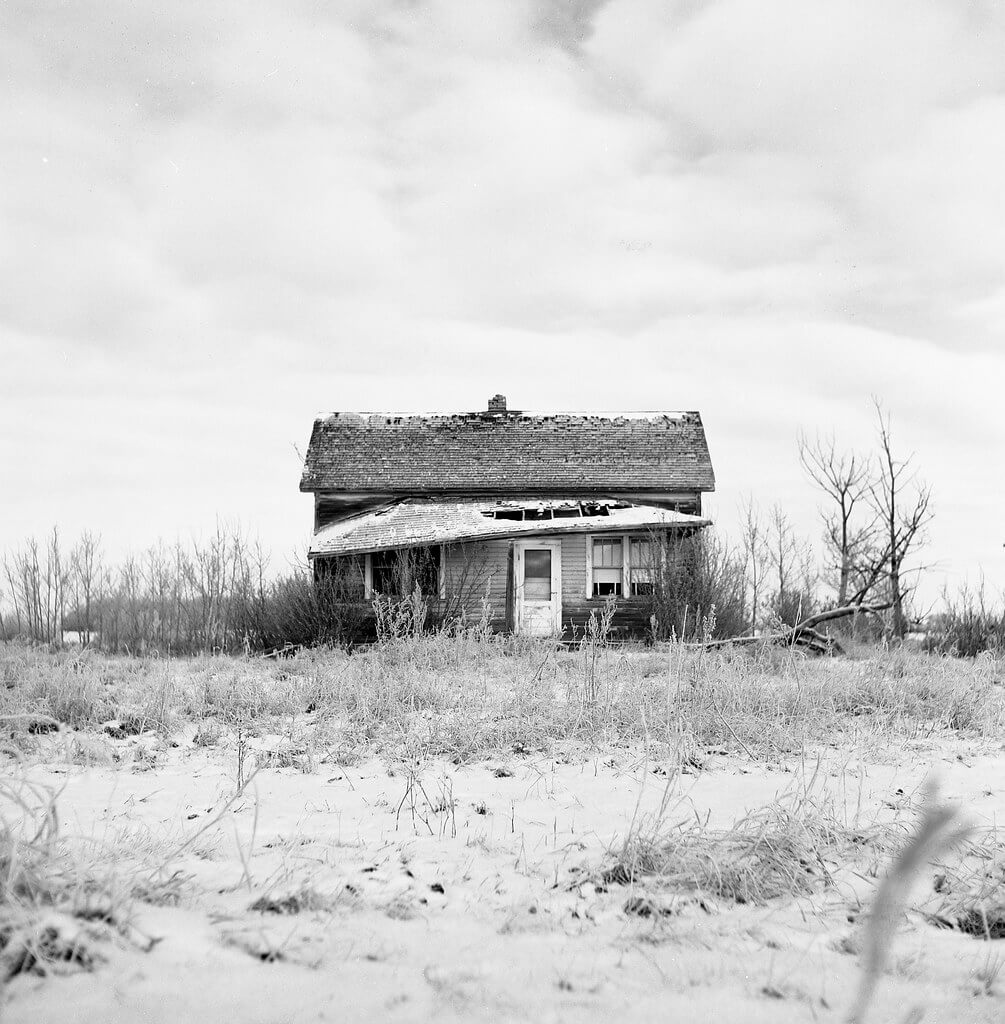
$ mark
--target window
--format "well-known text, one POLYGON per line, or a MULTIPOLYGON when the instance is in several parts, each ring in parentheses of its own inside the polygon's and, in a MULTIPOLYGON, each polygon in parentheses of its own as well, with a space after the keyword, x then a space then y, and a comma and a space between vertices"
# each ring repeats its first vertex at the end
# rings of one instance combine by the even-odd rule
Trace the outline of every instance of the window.
POLYGON ((393 597, 404 597, 410 595, 417 585, 426 597, 438 597, 440 588, 440 567, 441 557, 439 547, 403 549, 373 552, 367 556, 369 584, 367 596, 383 595, 393 597))
POLYGON ((652 541, 647 538, 631 538, 630 543, 630 591, 632 596, 646 596, 653 594, 653 578, 654 554, 652 541))
POLYGON ((314 580, 321 593, 336 600, 360 600, 364 598, 365 588, 365 556, 358 555, 334 556, 317 558, 314 562, 314 580))
POLYGON ((597 538, 592 541, 593 547, 592 596, 599 597, 613 595, 617 596, 622 594, 623 564, 623 540, 619 538, 597 538))
POLYGON ((613 536, 596 536, 590 540, 589 596, 595 598, 611 596, 641 597, 653 594, 654 569, 659 557, 658 548, 649 537, 613 536))
POLYGON ((400 589, 396 577, 398 573, 398 551, 381 551, 371 554, 371 592, 375 595, 397 595, 400 589))
POLYGON ((550 601, 552 597, 552 553, 550 549, 526 549, 523 554, 524 560, 524 599, 531 601, 550 601))

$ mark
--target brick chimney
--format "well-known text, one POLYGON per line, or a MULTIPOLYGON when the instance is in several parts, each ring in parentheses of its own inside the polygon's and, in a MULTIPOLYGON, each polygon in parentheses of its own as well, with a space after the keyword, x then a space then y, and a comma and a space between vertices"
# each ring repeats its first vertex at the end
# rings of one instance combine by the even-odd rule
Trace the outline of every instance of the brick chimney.
POLYGON ((507 411, 507 403, 504 395, 498 394, 489 399, 487 411, 490 414, 505 414, 507 411))

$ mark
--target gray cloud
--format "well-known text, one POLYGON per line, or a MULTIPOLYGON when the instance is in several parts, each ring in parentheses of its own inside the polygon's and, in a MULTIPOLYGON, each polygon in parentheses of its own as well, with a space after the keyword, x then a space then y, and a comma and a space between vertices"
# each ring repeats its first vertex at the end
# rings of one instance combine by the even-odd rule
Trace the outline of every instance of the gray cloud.
MULTIPOLYGON (((359 2, 318 10, 314 4, 257 6, 218 2, 154 11, 125 2, 4 5, 0 51, 9 101, 0 112, 0 311, 2 460, 14 499, 6 528, 13 535, 65 513, 140 538, 203 521, 210 510, 247 510, 281 546, 308 521, 296 493, 293 449, 317 407, 467 407, 501 388, 522 406, 699 406, 707 410, 727 503, 777 465, 785 494, 800 489, 791 443, 798 426, 834 423, 855 440, 867 439, 869 393, 886 394, 910 442, 922 448, 948 493, 961 496, 980 478, 979 446, 1004 442, 989 381, 1005 379, 1005 194, 998 183, 1005 160, 1005 19, 998 4, 936 0, 708 2, 658 0, 359 2), (159 510, 137 521, 136 501, 159 510)), ((947 534, 940 541, 957 567, 978 556, 947 534)), ((991 550, 992 516, 985 511, 977 542, 991 550)))

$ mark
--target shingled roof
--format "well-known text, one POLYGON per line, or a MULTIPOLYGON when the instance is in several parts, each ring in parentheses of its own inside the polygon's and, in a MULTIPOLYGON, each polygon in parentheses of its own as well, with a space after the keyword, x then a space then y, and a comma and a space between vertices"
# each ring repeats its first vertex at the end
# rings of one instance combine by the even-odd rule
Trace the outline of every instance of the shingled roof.
POLYGON ((714 491, 714 477, 702 422, 698 412, 532 414, 505 410, 505 400, 497 395, 487 412, 456 414, 333 413, 315 420, 300 487, 302 491, 373 493, 456 494, 533 492, 540 493, 671 491, 714 491))

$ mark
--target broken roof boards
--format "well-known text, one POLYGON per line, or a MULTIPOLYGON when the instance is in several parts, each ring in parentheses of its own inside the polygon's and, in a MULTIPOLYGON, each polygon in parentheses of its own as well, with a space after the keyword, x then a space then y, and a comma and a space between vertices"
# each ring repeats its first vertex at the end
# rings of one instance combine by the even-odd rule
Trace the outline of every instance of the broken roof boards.
POLYGON ((657 507, 632 505, 623 502, 583 503, 569 499, 557 501, 541 500, 525 505, 471 499, 448 501, 407 499, 397 503, 327 524, 316 531, 310 550, 311 556, 342 555, 400 548, 467 542, 494 538, 549 535, 565 533, 597 533, 634 531, 651 529, 696 528, 708 525, 709 519, 657 507), (507 514, 517 508, 534 513, 531 517, 519 519, 507 514), (562 514, 574 507, 581 510, 579 515, 562 514))

